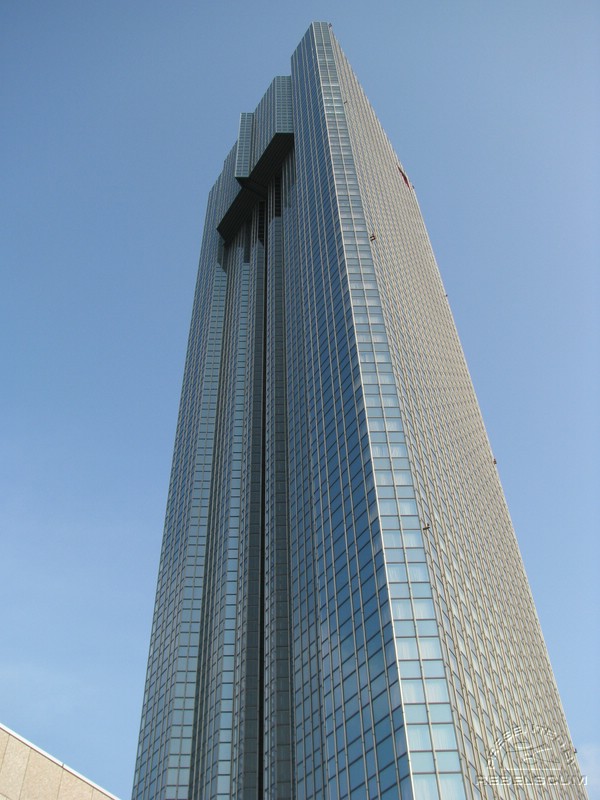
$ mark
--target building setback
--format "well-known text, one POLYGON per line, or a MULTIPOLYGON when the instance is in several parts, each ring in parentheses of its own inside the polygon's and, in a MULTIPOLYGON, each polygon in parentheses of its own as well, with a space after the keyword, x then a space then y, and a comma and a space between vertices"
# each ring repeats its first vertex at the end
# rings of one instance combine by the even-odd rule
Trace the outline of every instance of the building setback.
POLYGON ((241 114, 238 138, 209 197, 182 392, 157 591, 133 796, 134 800, 292 799, 472 800, 480 798, 586 798, 500 482, 458 337, 411 182, 387 139, 327 23, 313 23, 292 56, 291 76, 276 77, 254 112, 241 114))

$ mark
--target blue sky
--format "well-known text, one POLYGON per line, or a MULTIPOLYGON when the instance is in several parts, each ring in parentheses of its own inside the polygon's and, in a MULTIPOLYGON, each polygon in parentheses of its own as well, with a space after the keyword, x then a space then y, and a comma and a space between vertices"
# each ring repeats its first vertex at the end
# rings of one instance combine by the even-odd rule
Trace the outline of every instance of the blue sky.
POLYGON ((509 0, 503 3, 431 0, 277 3, 272 0, 214 3, 147 0, 22 0, 0 5, 0 51, 2 126, 0 214, 1 438, 0 483, 0 721, 124 799, 130 793, 172 445, 206 197, 237 134, 239 111, 253 109, 274 75, 289 73, 289 57, 312 18, 329 20, 417 190, 495 452, 572 735, 592 780, 592 754, 598 754, 599 469, 598 465, 600 197, 600 6, 590 0, 509 0))

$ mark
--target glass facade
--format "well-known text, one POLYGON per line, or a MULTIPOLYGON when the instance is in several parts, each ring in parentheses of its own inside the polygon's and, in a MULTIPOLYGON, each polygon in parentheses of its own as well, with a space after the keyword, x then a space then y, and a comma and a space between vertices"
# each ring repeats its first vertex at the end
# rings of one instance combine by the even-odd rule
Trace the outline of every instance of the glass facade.
POLYGON ((313 23, 292 57, 291 76, 276 77, 254 112, 241 114, 239 137, 209 198, 178 424, 155 609, 133 796, 134 800, 310 800, 478 800, 482 798, 573 800, 586 797, 492 456, 458 338, 412 186, 327 24, 313 23))

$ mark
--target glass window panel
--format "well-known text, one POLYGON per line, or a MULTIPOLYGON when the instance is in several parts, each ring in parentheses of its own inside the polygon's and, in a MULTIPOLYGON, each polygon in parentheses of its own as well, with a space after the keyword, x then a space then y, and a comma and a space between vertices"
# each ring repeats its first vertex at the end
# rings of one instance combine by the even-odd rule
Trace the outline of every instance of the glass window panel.
POLYGON ((399 598, 406 597, 408 593, 408 583, 390 583, 389 586, 390 596, 393 598, 399 598))
POLYGON ((378 697, 372 700, 373 712, 373 717, 375 721, 379 721, 389 714, 389 706, 387 694, 386 692, 382 692, 378 697))
POLYGON ((432 733, 434 746, 436 750, 451 750, 456 749, 456 739, 453 725, 449 724, 434 724, 432 727, 432 733))
POLYGON ((455 751, 436 752, 436 760, 439 771, 449 772, 460 771, 460 762, 458 753, 455 751))
POLYGON ((411 779, 412 778, 408 777, 401 780, 401 796, 402 800, 413 800, 413 795, 412 790, 411 779))
POLYGON ((409 590, 409 586, 407 582, 402 583, 390 583, 390 593, 391 597, 396 599, 403 598, 408 598, 410 593, 409 590))
POLYGON ((389 470, 376 470, 376 480, 378 485, 392 485, 394 481, 392 472, 389 470))
POLYGON ((364 763, 362 757, 349 766, 349 777, 351 789, 356 789, 364 780, 364 763))
POLYGON ((387 566, 388 574, 390 582, 407 582, 407 575, 406 566, 403 564, 388 564, 387 566))
POLYGON ((413 597, 431 597, 432 593, 431 586, 427 583, 416 583, 412 585, 411 590, 413 597))
POLYGON ((383 444, 372 444, 372 453, 373 457, 379 457, 388 456, 389 454, 387 445, 383 444))
POLYGON ((439 800, 439 795, 435 775, 415 775, 413 779, 415 791, 415 797, 419 800, 439 800))
MULTIPOLYGON (((389 439, 395 443, 393 444, 399 444, 405 442, 402 424, 400 418, 391 418, 388 412, 386 414, 386 430, 393 435, 389 439)), ((381 384, 396 384, 393 375, 384 375, 380 374, 379 376, 381 384)))
POLYGON ((412 611, 411 604, 409 600, 392 600, 392 612, 394 619, 412 619, 412 611))
MULTIPOLYGON (((411 500, 400 500, 399 503, 400 513, 401 515, 416 516, 417 512, 416 502, 411 500)), ((393 450, 397 446, 393 446, 389 449, 393 450)), ((393 452, 392 455, 396 455, 393 452)))
POLYGON ((446 800, 465 800, 465 794, 462 777, 460 774, 439 774, 439 780, 442 796, 446 800))
POLYGON ((444 677, 444 666, 442 660, 438 661, 425 661, 423 664, 423 673, 425 677, 432 678, 439 678, 444 677))
POLYGON ((430 718, 432 722, 452 722, 452 717, 451 708, 449 704, 437 704, 429 707, 430 718))
POLYGON ((419 645, 422 657, 423 659, 434 659, 438 660, 442 658, 439 640, 433 638, 431 639, 419 639, 419 645))
POLYGON ((403 516, 402 520, 402 524, 403 530, 420 530, 421 525, 418 516, 403 516))
POLYGON ((404 709, 404 715, 405 723, 427 723, 427 708, 425 704, 412 704, 410 705, 406 705, 404 709))
POLYGON ((417 643, 415 638, 396 638, 396 648, 399 659, 408 660, 413 660, 418 658, 417 643))
POLYGON ((407 560, 410 562, 426 562, 425 552, 423 548, 408 548, 407 551, 407 560))
POLYGON ((432 754, 429 752, 417 752, 411 755, 410 759, 413 772, 434 772, 434 763, 432 754))
POLYGON ((409 576, 411 581, 420 582, 427 582, 429 579, 428 572, 426 564, 419 563, 415 564, 409 564, 409 576))
POLYGON ((379 742, 377 734, 375 738, 376 742, 377 758, 379 769, 381 769, 386 766, 394 760, 393 738, 389 736, 379 742))
POLYGON ((449 699, 448 695, 448 691, 445 679, 429 679, 425 680, 425 687, 428 703, 435 703, 440 702, 443 703, 447 703, 449 699))
POLYGON ((436 620, 417 620, 417 627, 418 635, 425 637, 433 636, 437 636, 438 632, 436 620))
POLYGON ((404 558, 404 551, 400 548, 390 548, 386 547, 385 554, 386 562, 391 563, 403 563, 405 559, 404 558))
POLYGON ((431 600, 421 599, 415 599, 413 602, 415 619, 434 619, 435 617, 433 602, 431 600))
POLYGON ((399 663, 400 673, 402 678, 421 678, 421 666, 419 661, 402 661, 399 663))
POLYGON ((420 531, 415 530, 413 531, 404 531, 403 534, 404 542, 406 547, 423 547, 423 542, 422 535, 420 531))
POLYGON ((394 623, 394 631, 396 636, 414 636, 415 632, 415 626, 413 620, 395 620, 394 623))
POLYGON ((425 699, 422 681, 417 679, 402 679, 401 683, 403 699, 405 703, 424 703, 425 699))
POLYGON ((417 725, 407 724, 409 751, 427 750, 431 750, 431 740, 428 725, 417 725))

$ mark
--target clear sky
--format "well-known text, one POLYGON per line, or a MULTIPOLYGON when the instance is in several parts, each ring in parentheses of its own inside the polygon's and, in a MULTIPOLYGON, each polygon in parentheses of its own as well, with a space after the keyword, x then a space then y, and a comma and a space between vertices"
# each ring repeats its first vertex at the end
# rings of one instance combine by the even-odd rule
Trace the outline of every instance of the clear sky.
POLYGON ((573 737, 591 780, 598 752, 599 444, 600 5, 593 0, 455 0, 340 0, 191 2, 187 0, 6 0, 0 4, 0 105, 2 116, 0 203, 1 446, 0 484, 0 721, 114 793, 127 799, 131 787, 170 461, 206 197, 235 138, 240 110, 252 110, 275 74, 289 74, 289 57, 312 19, 329 20, 417 191, 459 329, 500 471, 573 737))

